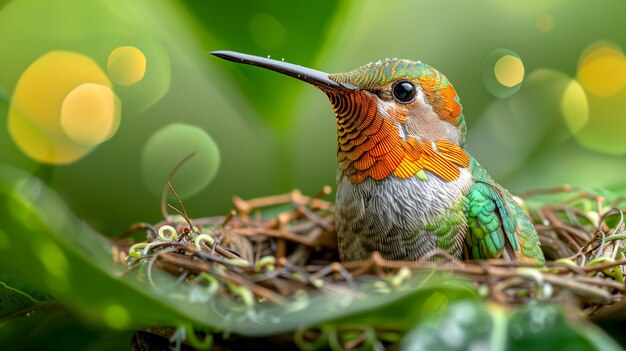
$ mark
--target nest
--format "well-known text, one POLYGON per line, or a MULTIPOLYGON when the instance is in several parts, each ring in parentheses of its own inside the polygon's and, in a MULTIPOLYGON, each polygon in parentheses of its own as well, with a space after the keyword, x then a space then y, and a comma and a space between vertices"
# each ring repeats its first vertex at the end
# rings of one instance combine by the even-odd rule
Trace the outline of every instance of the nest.
MULTIPOLYGON (((173 188, 169 186, 177 201, 176 205, 167 205, 170 211, 163 210, 166 220, 155 224, 136 223, 126 235, 139 231, 147 232, 146 241, 130 245, 128 239, 116 238, 115 259, 126 264, 122 273, 145 269, 146 283, 157 287, 152 271, 160 269, 178 278, 177 283, 205 286, 225 299, 242 306, 251 308, 258 303, 288 306, 301 298, 303 293, 323 292, 350 293, 358 282, 364 279, 384 287, 400 284, 410 276, 420 271, 459 275, 469 279, 480 296, 502 305, 513 306, 534 300, 551 301, 576 305, 591 319, 605 319, 623 313, 624 269, 626 265, 623 199, 608 200, 599 195, 565 186, 560 188, 529 192, 520 196, 519 201, 530 214, 540 238, 547 261, 544 266, 495 259, 483 261, 460 261, 436 250, 419 261, 403 262, 385 260, 375 252, 369 261, 339 263, 334 225, 334 203, 323 199, 332 191, 327 185, 315 197, 304 196, 297 190, 284 194, 246 200, 237 197, 233 199, 234 209, 226 216, 191 219, 173 188)), ((173 330, 152 328, 148 333, 169 336, 173 330)), ((365 338, 354 337, 344 348, 357 347, 365 338)), ((145 341, 146 330, 136 339, 145 341)))

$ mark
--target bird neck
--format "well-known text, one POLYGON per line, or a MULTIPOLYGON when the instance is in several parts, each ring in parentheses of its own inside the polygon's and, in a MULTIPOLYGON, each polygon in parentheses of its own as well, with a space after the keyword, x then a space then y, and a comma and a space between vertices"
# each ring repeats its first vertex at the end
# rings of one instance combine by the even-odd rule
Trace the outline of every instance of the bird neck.
POLYGON ((336 114, 338 141, 338 155, 339 167, 343 174, 354 184, 359 184, 369 177, 379 181, 392 175, 405 179, 415 176, 419 172, 426 170, 446 181, 452 181, 460 177, 460 168, 469 168, 469 157, 463 148, 445 139, 433 140, 418 140, 412 137, 401 138, 398 128, 390 118, 386 118, 379 112, 376 99, 363 91, 347 94, 339 94, 327 92, 336 114))

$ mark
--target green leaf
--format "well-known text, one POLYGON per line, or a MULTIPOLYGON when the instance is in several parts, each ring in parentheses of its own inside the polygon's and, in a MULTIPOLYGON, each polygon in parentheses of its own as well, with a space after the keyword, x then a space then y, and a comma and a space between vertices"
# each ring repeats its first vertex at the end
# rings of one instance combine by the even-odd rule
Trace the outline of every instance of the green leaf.
MULTIPOLYGON (((341 332, 341 326, 356 326, 373 338, 373 328, 397 331, 384 336, 388 341, 405 331, 413 329, 402 342, 405 350, 427 349, 458 350, 481 346, 496 350, 520 350, 549 345, 554 349, 599 350, 618 349, 612 340, 588 322, 567 314, 560 306, 532 304, 512 313, 491 305, 485 305, 476 299, 476 292, 469 283, 458 278, 432 273, 417 274, 412 278, 405 274, 390 277, 387 281, 365 281, 360 286, 359 295, 326 292, 314 294, 285 308, 268 304, 256 303, 254 308, 238 311, 227 310, 227 302, 218 296, 211 301, 192 303, 190 297, 199 291, 184 284, 176 284, 174 277, 154 271, 154 278, 159 290, 143 282, 141 275, 128 274, 122 277, 113 269, 110 243, 74 217, 56 195, 35 178, 14 168, 0 165, 0 213, 4 214, 0 227, 0 266, 13 277, 22 277, 26 281, 4 278, 4 294, 11 293, 16 302, 5 305, 14 309, 26 307, 48 298, 39 289, 53 292, 58 299, 82 317, 98 325, 120 330, 158 324, 176 326, 190 325, 250 336, 272 335, 295 331, 298 327, 319 326, 330 332, 321 344, 330 346, 352 339, 354 332, 341 332)), ((7 320, 1 333, 22 330, 30 317, 7 320)))
POLYGON ((590 322, 569 311, 563 306, 553 304, 549 305, 536 303, 528 305, 511 316, 508 329, 510 350, 526 350, 539 347, 552 350, 621 350, 619 346, 615 344, 611 338, 590 322))
MULTIPOLYGON (((0 325, 2 325, 4 319, 11 316, 16 313, 27 310, 52 298, 49 294, 38 289, 25 282, 17 276, 10 275, 4 266, 2 271, 0 271, 0 325)), ((6 234, 0 233, 0 237, 6 234)))
POLYGON ((116 350, 129 350, 134 331, 122 331, 104 330, 93 325, 86 324, 64 308, 56 308, 32 312, 27 316, 17 319, 13 319, 3 324, 0 328, 0 349, 5 351, 20 350, 89 350, 93 351, 116 350))
POLYGON ((288 308, 260 304, 254 309, 237 313, 226 310, 225 301, 217 298, 209 303, 191 303, 189 297, 198 293, 197 289, 176 283, 175 278, 155 270, 153 278, 159 286, 158 290, 141 281, 142 277, 130 274, 122 277, 113 269, 110 243, 76 218, 53 192, 34 177, 11 167, 0 165, 0 212, 6 215, 0 223, 0 232, 5 243, 0 249, 0 266, 11 269, 36 287, 52 292, 61 301, 84 317, 112 328, 120 329, 154 324, 179 325, 186 323, 248 335, 266 335, 292 331, 300 325, 314 325, 333 320, 369 322, 373 325, 397 325, 405 330, 421 318, 418 308, 406 319, 406 305, 419 306, 437 291, 451 300, 474 295, 467 283, 448 279, 434 279, 431 275, 419 276, 409 282, 379 291, 366 284, 361 287, 368 298, 335 293, 313 294, 307 299, 288 308))
POLYGON ((347 313, 344 317, 333 320, 328 318, 328 323, 340 325, 345 324, 354 324, 402 330, 408 330, 418 323, 423 321, 430 323, 437 320, 446 309, 449 301, 457 301, 476 298, 476 293, 469 283, 458 278, 436 274, 418 275, 404 288, 409 291, 402 294, 395 292, 396 297, 387 303, 365 309, 357 313, 347 313))
POLYGON ((402 350, 408 351, 423 350, 460 350, 477 349, 500 350, 540 350, 617 350, 621 349, 611 338, 590 322, 568 312, 563 306, 552 304, 531 303, 511 312, 495 305, 486 305, 476 301, 466 300, 451 305, 445 317, 437 324, 420 324, 407 334, 402 343, 402 350))

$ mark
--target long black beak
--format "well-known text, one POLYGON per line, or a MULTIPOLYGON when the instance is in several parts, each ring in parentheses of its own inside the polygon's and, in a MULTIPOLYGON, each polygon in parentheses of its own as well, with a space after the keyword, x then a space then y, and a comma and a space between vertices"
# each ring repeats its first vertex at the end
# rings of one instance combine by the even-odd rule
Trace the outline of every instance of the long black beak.
POLYGON ((337 91, 337 92, 356 89, 356 86, 349 83, 339 83, 334 81, 329 78, 329 74, 319 71, 297 65, 271 59, 229 51, 214 51, 209 53, 227 60, 261 67, 281 73, 309 83, 323 90, 337 91))

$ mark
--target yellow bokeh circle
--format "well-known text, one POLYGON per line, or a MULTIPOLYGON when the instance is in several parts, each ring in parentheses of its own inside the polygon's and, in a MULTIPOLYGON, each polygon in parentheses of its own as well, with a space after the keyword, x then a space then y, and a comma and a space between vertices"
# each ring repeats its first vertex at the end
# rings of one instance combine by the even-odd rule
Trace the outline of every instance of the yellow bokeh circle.
POLYGON ((487 90, 494 96, 502 99, 510 97, 519 91, 525 77, 525 71, 523 63, 519 55, 514 51, 502 48, 495 50, 486 58, 483 69, 483 82, 487 90))
POLYGON ((19 148, 30 158, 38 162, 56 165, 65 164, 69 164, 81 158, 91 151, 91 148, 73 142, 64 134, 49 131, 37 124, 32 122, 14 110, 10 110, 9 114, 8 126, 11 137, 19 148))
POLYGON ((568 84, 561 99, 560 109, 566 125, 572 134, 578 133, 587 123, 589 119, 589 103, 584 90, 578 81, 572 79, 568 84))
POLYGON ((80 53, 65 51, 51 51, 36 59, 21 75, 14 89, 8 112, 8 129, 13 140, 20 149, 33 160, 49 164, 68 164, 76 161, 91 151, 94 145, 112 136, 119 124, 119 101, 111 89, 111 82, 95 61, 80 53))
POLYGON ((135 84, 142 80, 146 71, 147 60, 143 52, 137 48, 132 46, 125 46, 114 49, 109 56, 107 62, 107 71, 109 76, 114 83, 124 86, 130 86, 135 84))
POLYGON ((626 86, 626 59, 623 52, 619 47, 607 42, 599 42, 590 46, 583 52, 578 65, 578 79, 586 91, 594 95, 601 97, 608 97, 616 94, 623 90, 626 86))
POLYGON ((106 140, 114 134, 119 126, 120 115, 119 104, 117 97, 110 87, 104 85, 91 83, 86 83, 77 87, 68 94, 64 100, 61 109, 61 126, 70 139, 80 144, 87 145, 96 145, 106 140))
POLYGON ((522 62, 519 57, 511 55, 505 55, 499 59, 496 63, 494 67, 494 73, 496 78, 499 83, 506 87, 512 87, 521 83, 524 77, 524 67, 522 62))

